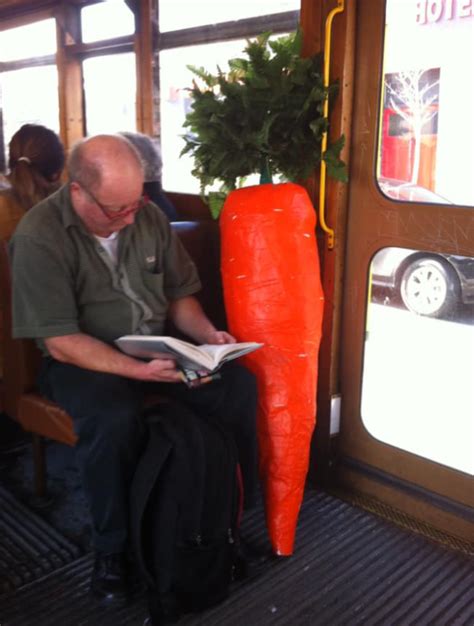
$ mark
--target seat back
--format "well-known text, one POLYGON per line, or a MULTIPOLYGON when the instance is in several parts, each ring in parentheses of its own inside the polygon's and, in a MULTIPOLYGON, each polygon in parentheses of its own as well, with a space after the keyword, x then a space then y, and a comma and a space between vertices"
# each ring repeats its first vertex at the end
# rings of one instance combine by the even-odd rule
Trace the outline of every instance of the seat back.
POLYGON ((220 243, 218 222, 211 220, 206 221, 194 221, 172 222, 171 226, 178 235, 185 248, 195 263, 202 283, 202 290, 196 295, 205 312, 218 329, 226 329, 226 318, 223 298, 220 268, 220 243))
MULTIPOLYGON (((36 391, 36 382, 41 356, 33 340, 29 339, 12 339, 12 328, 11 277, 7 243, 2 240, 0 250, 0 304, 3 320, 2 344, 3 368, 3 409, 11 418, 18 419, 19 400, 36 391)), ((196 264, 204 287, 198 297, 204 309, 213 322, 220 328, 226 327, 219 268, 219 239, 217 222, 211 221, 201 222, 173 222, 172 226, 196 264)), ((43 433, 38 424, 38 432, 54 438, 50 431, 43 433)), ((23 426, 30 430, 34 430, 29 422, 23 426)), ((53 421, 48 417, 49 427, 53 421)), ((59 441, 64 439, 62 433, 59 441)))
POLYGON ((11 417, 16 419, 18 414, 18 405, 21 395, 35 389, 38 369, 41 357, 40 353, 33 340, 29 339, 12 339, 12 332, 11 276, 7 242, 2 240, 0 248, 0 304, 2 320, 1 344, 3 367, 3 410, 11 417))

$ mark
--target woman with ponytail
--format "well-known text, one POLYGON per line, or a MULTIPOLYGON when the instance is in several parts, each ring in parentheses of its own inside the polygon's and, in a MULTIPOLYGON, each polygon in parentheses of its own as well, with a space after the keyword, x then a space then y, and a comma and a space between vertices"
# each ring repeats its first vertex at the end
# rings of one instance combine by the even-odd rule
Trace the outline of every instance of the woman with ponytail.
MULTIPOLYGON (((33 206, 48 196, 59 187, 61 183, 60 178, 65 162, 64 148, 57 134, 44 126, 35 124, 24 124, 13 136, 9 144, 8 175, 2 179, 0 186, 0 239, 5 240, 9 239, 23 215, 33 206)), ((3 336, 3 301, 0 305, 0 344, 3 336)), ((3 374, 3 351, 0 351, 0 379, 3 374)))
POLYGON ((8 161, 9 173, 6 177, 10 186, 0 190, 0 239, 9 239, 24 213, 34 205, 48 196, 60 186, 60 178, 64 165, 65 159, 64 148, 57 134, 44 126, 36 124, 25 124, 14 134, 9 144, 9 157, 8 161))

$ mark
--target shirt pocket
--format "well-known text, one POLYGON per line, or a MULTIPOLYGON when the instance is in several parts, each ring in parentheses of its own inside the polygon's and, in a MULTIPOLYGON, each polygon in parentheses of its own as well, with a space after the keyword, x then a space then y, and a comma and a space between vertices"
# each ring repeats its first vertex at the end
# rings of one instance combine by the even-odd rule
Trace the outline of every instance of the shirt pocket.
POLYGON ((164 272, 155 273, 157 272, 144 271, 142 274, 143 278, 143 282, 147 293, 147 299, 157 313, 163 313, 163 311, 156 311, 156 306, 167 307, 168 301, 164 291, 164 272))

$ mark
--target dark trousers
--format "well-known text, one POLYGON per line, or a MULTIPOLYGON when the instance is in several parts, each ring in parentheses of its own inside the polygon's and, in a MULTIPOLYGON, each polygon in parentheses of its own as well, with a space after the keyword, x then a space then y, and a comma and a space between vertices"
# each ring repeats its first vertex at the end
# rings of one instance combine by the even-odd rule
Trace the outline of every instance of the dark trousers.
POLYGON ((40 387, 43 393, 58 404, 71 416, 78 439, 76 446, 76 457, 92 519, 94 548, 104 552, 116 552, 126 550, 128 534, 129 487, 144 441, 145 431, 140 418, 145 394, 155 392, 184 403, 196 413, 215 418, 233 434, 237 446, 243 477, 246 508, 253 504, 257 485, 256 409, 257 397, 255 377, 246 369, 232 362, 221 369, 221 379, 190 390, 183 384, 145 383, 109 374, 83 369, 48 358, 44 360, 40 378, 40 387))

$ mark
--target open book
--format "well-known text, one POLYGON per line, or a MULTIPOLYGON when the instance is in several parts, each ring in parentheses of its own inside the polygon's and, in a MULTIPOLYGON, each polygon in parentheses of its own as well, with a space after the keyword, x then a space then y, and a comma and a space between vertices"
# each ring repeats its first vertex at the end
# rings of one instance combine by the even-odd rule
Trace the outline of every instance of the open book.
POLYGON ((115 342, 120 350, 132 356, 146 359, 161 358, 165 353, 174 357, 179 367, 186 370, 213 372, 226 362, 237 358, 259 348, 264 344, 252 342, 221 344, 216 345, 206 344, 197 346, 188 342, 173 337, 163 336, 128 335, 118 338, 115 342))

